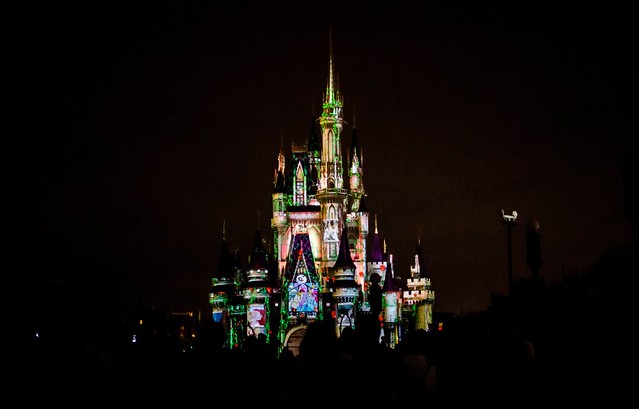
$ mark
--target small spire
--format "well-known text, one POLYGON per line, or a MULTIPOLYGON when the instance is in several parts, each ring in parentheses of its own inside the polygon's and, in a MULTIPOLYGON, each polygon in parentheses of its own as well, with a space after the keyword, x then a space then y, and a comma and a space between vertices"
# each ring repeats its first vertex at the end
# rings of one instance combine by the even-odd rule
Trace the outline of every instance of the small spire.
MULTIPOLYGON (((384 258, 384 254, 383 254, 378 231, 377 224, 377 216, 375 213, 375 230, 369 258, 371 262, 382 262, 384 258)), ((362 200, 363 202, 363 197, 362 200)))
POLYGON ((333 107, 337 105, 341 107, 342 102, 339 94, 338 83, 335 77, 334 72, 333 54, 332 37, 332 24, 329 28, 329 68, 327 88, 324 102, 325 106, 324 108, 326 109, 326 105, 333 107))
POLYGON ((285 174, 285 157, 284 153, 283 136, 283 131, 281 131, 280 142, 280 147, 278 155, 278 167, 277 171, 282 172, 280 173, 285 174))
POLYGON ((332 35, 332 23, 329 26, 329 92, 328 94, 329 102, 333 101, 334 90, 333 75, 333 58, 332 35))
POLYGON ((257 228, 259 231, 260 227, 261 212, 258 207, 257 212, 257 228))
POLYGON ((224 218, 223 223, 223 232, 222 232, 223 234, 222 238, 225 242, 226 240, 226 222, 224 218))

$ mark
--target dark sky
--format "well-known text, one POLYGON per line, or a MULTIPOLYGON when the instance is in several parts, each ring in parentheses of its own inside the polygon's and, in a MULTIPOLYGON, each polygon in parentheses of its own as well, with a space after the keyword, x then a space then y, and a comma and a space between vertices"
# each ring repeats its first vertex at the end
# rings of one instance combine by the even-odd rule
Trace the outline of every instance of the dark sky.
POLYGON ((629 10, 614 2, 349 2, 166 2, 133 2, 27 4, 6 12, 11 25, 7 80, 15 96, 8 101, 15 128, 6 135, 9 203, 4 215, 12 241, 8 248, 27 301, 71 294, 82 302, 112 302, 124 308, 134 304, 206 307, 211 279, 219 254, 224 220, 229 243, 247 258, 256 228, 269 232, 273 175, 281 140, 301 142, 309 135, 310 119, 318 115, 327 79, 329 24, 332 20, 334 61, 348 122, 355 120, 364 158, 364 180, 368 208, 395 259, 395 274, 407 276, 419 237, 436 294, 435 310, 455 312, 485 309, 492 294, 507 291, 507 234, 499 212, 517 210, 520 223, 512 231, 514 278, 531 275, 525 263, 526 220, 540 221, 543 264, 540 275, 550 281, 588 268, 608 249, 631 242, 631 228, 624 215, 621 172, 626 154, 637 155, 636 94, 636 23, 629 10))

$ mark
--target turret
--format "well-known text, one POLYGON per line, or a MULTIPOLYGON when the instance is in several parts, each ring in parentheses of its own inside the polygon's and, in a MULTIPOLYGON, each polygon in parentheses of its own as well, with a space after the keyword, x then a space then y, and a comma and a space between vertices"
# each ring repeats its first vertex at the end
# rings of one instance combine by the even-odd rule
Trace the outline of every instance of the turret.
POLYGON ((351 257, 348 245, 347 230, 343 228, 339 254, 333 268, 333 281, 331 285, 332 288, 333 310, 336 322, 336 332, 339 337, 344 327, 355 327, 355 317, 357 302, 359 295, 359 286, 355 278, 355 272, 356 266, 351 257))
POLYGON ((246 281, 243 286, 242 294, 246 305, 246 329, 248 335, 252 335, 256 337, 260 334, 264 334, 268 341, 270 337, 271 307, 270 301, 272 292, 273 284, 269 272, 269 260, 268 255, 264 247, 261 233, 259 229, 256 232, 253 249, 248 264, 246 274, 246 281))
POLYGON ((400 320, 400 305, 401 297, 395 282, 393 271, 393 266, 392 253, 389 257, 389 269, 386 274, 382 288, 383 305, 384 331, 384 344, 394 349, 399 341, 399 328, 398 324, 400 320))
POLYGON ((280 148, 277 161, 278 165, 275 171, 274 187, 272 195, 272 211, 271 228, 273 239, 273 248, 272 250, 274 261, 278 266, 278 270, 284 265, 288 252, 288 242, 284 239, 288 226, 287 214, 288 200, 285 169, 285 160, 282 141, 280 141, 280 148))
POLYGON ((352 129, 352 133, 351 144, 349 152, 349 164, 348 169, 350 201, 349 206, 351 212, 360 212, 360 203, 365 194, 363 178, 363 156, 357 140, 357 131, 354 122, 352 129))
POLYGON ((425 268, 424 258, 422 253, 421 240, 419 239, 414 255, 414 265, 410 268, 411 276, 406 281, 406 289, 403 293, 403 317, 407 319, 411 322, 409 326, 406 330, 416 330, 421 329, 429 331, 429 324, 433 323, 432 309, 435 299, 435 293, 430 289, 431 285, 431 280, 425 268))
POLYGON ((321 138, 322 138, 320 125, 316 118, 311 118, 311 126, 308 144, 309 170, 308 195, 308 203, 311 205, 320 205, 316 197, 318 189, 319 179, 319 175, 321 164, 321 138))
POLYGON ((365 195, 363 181, 363 174, 360 149, 357 140, 357 135, 355 127, 353 125, 348 172, 349 179, 348 198, 348 212, 346 216, 346 224, 348 228, 348 232, 349 246, 353 260, 356 266, 356 281, 363 289, 366 283, 367 259, 367 244, 369 228, 369 214, 364 199, 365 195))
POLYGON ((229 312, 229 305, 234 297, 236 288, 235 284, 236 274, 237 273, 234 259, 232 253, 229 251, 226 238, 226 227, 224 221, 222 240, 217 267, 212 278, 212 286, 209 295, 209 303, 212 309, 212 318, 214 322, 221 323, 227 332, 229 329, 229 324, 228 320, 229 312))
POLYGON ((366 282, 370 282, 372 274, 378 274, 380 281, 382 284, 384 281, 387 269, 387 263, 383 253, 385 253, 382 246, 382 241, 379 233, 377 219, 377 215, 375 215, 375 227, 369 254, 367 270, 366 282))

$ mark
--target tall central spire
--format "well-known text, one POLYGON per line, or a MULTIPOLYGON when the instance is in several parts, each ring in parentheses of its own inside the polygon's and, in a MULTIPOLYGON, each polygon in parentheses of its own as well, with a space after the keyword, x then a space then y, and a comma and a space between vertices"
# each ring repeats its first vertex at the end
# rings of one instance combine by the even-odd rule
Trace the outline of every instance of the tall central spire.
POLYGON ((328 105, 332 107, 337 106, 341 108, 341 99, 339 95, 339 91, 337 82, 334 76, 333 51, 332 42, 332 25, 329 29, 329 61, 328 74, 327 89, 326 91, 324 107, 328 105))
POLYGON ((333 103, 335 99, 335 86, 334 81, 333 62, 333 58, 332 35, 332 27, 329 27, 329 73, 328 86, 326 98, 328 103, 333 103))
POLYGON ((342 105, 342 100, 339 90, 338 81, 335 79, 332 44, 332 29, 329 29, 329 68, 327 86, 321 114, 319 121, 322 131, 322 144, 320 184, 320 189, 333 188, 342 189, 343 185, 343 176, 341 146, 341 133, 343 125, 342 105))
POLYGON ((341 136, 343 124, 342 102, 334 72, 332 40, 332 28, 329 26, 329 61, 327 86, 319 122, 322 134, 322 145, 320 158, 318 188, 316 197, 321 206, 323 232, 322 268, 331 265, 337 259, 340 239, 340 233, 345 226, 345 217, 347 192, 344 188, 344 179, 341 136))

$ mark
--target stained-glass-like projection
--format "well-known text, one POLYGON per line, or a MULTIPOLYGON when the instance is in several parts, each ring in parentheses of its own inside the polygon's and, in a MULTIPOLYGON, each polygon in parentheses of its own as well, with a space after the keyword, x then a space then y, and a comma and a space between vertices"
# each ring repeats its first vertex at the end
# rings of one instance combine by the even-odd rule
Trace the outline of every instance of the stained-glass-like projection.
POLYGON ((299 318, 302 319, 313 320, 317 318, 320 308, 320 285, 317 278, 317 273, 314 268, 313 257, 308 233, 299 233, 295 237, 292 254, 296 255, 289 260, 290 270, 286 275, 287 301, 287 314, 289 318, 295 320, 299 318))
POLYGON ((265 333, 266 319, 266 313, 264 304, 252 304, 248 306, 247 313, 247 335, 254 335, 256 336, 261 333, 265 333))
MULTIPOLYGON (((315 283, 311 282, 308 277, 306 271, 300 271, 295 277, 293 281, 288 285, 289 309, 289 316, 299 317, 314 318, 316 317, 319 303, 318 298, 319 286, 315 283)), ((298 263, 299 266, 303 267, 304 263, 298 263)))

